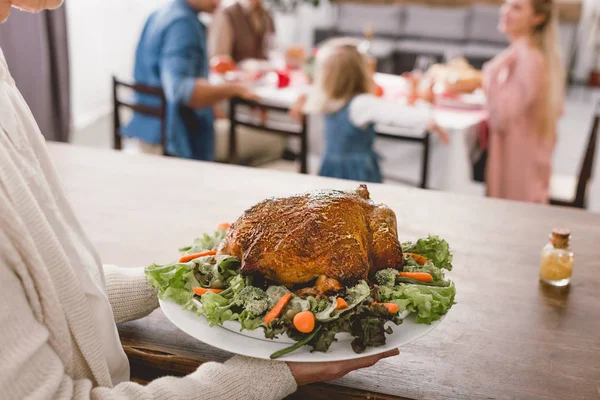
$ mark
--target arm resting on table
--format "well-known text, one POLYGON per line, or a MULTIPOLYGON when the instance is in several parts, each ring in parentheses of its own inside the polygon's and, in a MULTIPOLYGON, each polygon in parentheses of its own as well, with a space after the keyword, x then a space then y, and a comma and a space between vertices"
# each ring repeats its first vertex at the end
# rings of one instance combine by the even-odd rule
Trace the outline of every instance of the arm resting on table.
POLYGON ((349 116, 351 123, 358 127, 363 128, 372 123, 389 125, 412 128, 425 131, 432 120, 433 115, 431 109, 427 107, 417 107, 405 105, 397 102, 379 98, 370 94, 364 94, 358 96, 350 103, 349 116))

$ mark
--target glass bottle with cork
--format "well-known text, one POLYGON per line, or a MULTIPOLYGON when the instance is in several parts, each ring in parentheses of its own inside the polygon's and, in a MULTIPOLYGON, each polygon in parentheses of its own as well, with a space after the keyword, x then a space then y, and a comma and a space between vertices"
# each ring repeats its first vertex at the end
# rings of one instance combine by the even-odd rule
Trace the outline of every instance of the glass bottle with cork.
POLYGON ((542 249, 540 261, 540 280, 543 282, 553 286, 565 286, 569 284, 571 279, 574 263, 574 254, 570 246, 570 229, 553 229, 549 239, 549 243, 542 249))

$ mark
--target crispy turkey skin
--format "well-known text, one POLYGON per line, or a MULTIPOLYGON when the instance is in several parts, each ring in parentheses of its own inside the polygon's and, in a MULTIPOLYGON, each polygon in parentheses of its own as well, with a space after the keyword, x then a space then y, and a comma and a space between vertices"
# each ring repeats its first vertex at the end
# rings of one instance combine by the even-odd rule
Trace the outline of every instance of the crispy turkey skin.
POLYGON ((397 237, 396 213, 384 205, 377 205, 372 202, 366 185, 360 185, 355 191, 321 190, 289 197, 266 199, 244 212, 240 218, 232 224, 218 249, 218 253, 236 256, 241 260, 241 273, 246 274, 260 274, 273 281, 283 284, 300 284, 312 281, 322 274, 348 284, 358 281, 381 269, 390 268, 402 269, 403 262, 402 249, 397 237))

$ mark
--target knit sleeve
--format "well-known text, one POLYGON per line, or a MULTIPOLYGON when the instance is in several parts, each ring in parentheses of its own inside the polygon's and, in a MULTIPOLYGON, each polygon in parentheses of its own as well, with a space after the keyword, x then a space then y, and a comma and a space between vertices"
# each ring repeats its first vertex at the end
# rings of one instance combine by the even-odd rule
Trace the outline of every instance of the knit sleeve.
MULTIPOLYGON (((0 259, 0 280, 3 284, 0 293, 0 349, 0 388, 5 398, 12 398, 109 399, 182 399, 187 400, 197 398, 254 399, 280 399, 296 391, 296 383, 285 362, 258 360, 237 356, 223 364, 210 362, 202 365, 194 372, 184 377, 162 377, 144 386, 131 382, 124 382, 112 387, 95 387, 89 378, 74 378, 74 371, 63 362, 70 356, 56 352, 56 341, 65 338, 52 338, 44 322, 35 317, 29 298, 20 278, 9 266, 1 254, 0 259)), ((62 310, 58 309, 48 313, 60 314, 62 310)))
POLYGON ((157 293, 147 280, 143 268, 122 268, 112 265, 103 265, 106 284, 106 288, 110 304, 112 308, 114 317, 116 324, 141 318, 149 314, 158 307, 157 293))
POLYGON ((118 397, 128 399, 191 399, 201 397, 211 399, 240 399, 257 400, 282 399, 294 392, 297 388, 295 381, 285 362, 261 360, 240 356, 236 356, 223 364, 212 362, 203 364, 193 373, 183 378, 171 377, 164 377, 156 380, 144 386, 131 382, 122 383, 112 388, 94 388, 93 399, 105 399, 118 397))

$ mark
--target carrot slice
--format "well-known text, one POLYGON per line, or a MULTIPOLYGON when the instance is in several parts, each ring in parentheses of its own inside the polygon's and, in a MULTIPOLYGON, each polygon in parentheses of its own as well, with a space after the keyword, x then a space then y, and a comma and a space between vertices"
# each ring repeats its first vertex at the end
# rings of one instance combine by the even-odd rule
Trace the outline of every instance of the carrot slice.
POLYGON ((229 228, 231 225, 229 223, 225 222, 223 223, 222 223, 217 226, 217 230, 225 230, 229 229, 229 228))
POLYGON ((216 251, 214 250, 208 250, 210 251, 205 251, 203 252, 185 255, 180 258, 179 262, 182 263, 188 262, 194 259, 205 256, 216 255, 216 251))
POLYGON ((397 304, 393 303, 382 303, 374 302, 370 305, 381 305, 385 307, 388 311, 389 312, 393 314, 397 314, 399 310, 399 306, 397 304))
POLYGON ((292 293, 285 293, 279 300, 272 309, 268 311, 263 320, 269 326, 271 321, 276 318, 278 318, 282 311, 284 307, 285 307, 292 297, 292 293))
POLYGON ((193 291, 196 295, 201 296, 206 293, 210 291, 216 294, 223 292, 223 290, 221 289, 205 288, 199 287, 195 287, 191 289, 193 290, 193 291))
POLYGON ((298 313, 294 316, 293 321, 294 327, 300 332, 305 333, 309 333, 313 331, 315 327, 315 316, 310 310, 306 310, 298 313))
POLYGON ((424 256, 414 253, 406 253, 410 256, 415 260, 418 264, 423 265, 427 262, 428 259, 424 256))
POLYGON ((337 305, 335 309, 335 310, 339 310, 344 309, 348 307, 348 303, 343 298, 339 297, 336 299, 337 305))
POLYGON ((431 274, 424 272, 401 272, 397 275, 399 276, 409 278, 423 282, 429 282, 427 283, 433 282, 433 278, 431 274))

